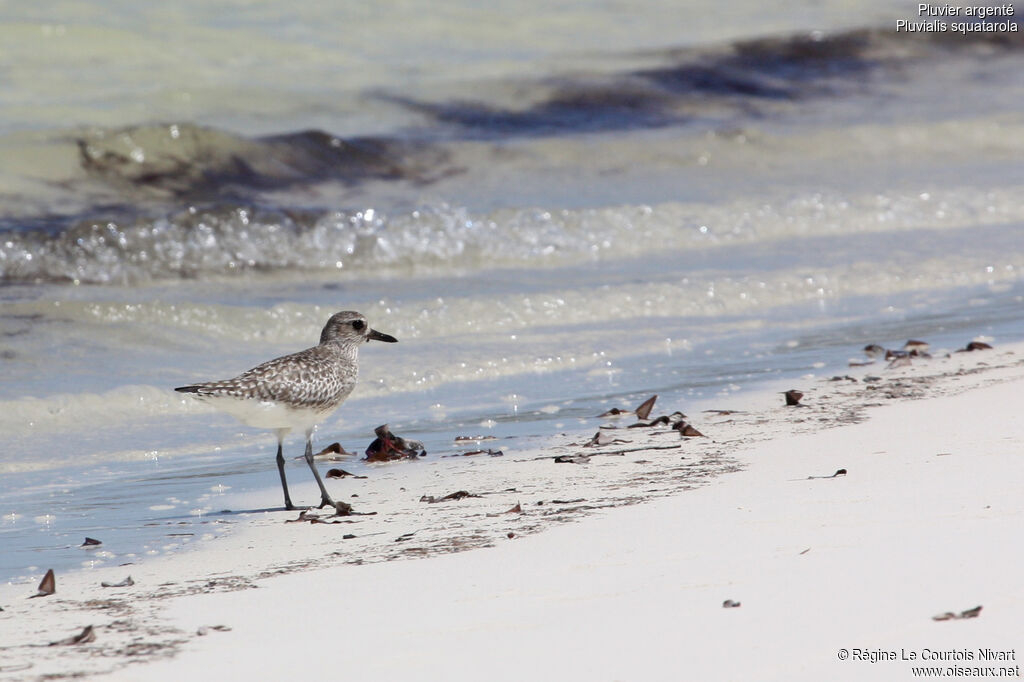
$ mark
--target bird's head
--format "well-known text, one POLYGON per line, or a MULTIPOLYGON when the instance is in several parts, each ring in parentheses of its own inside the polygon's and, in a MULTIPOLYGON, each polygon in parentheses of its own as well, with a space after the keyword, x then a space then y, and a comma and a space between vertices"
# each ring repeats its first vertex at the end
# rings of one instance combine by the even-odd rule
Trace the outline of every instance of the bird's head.
POLYGON ((328 320, 321 333, 320 344, 336 341, 357 344, 372 340, 394 343, 398 340, 392 336, 377 331, 369 327, 365 318, 362 314, 354 311, 343 311, 335 314, 328 320))

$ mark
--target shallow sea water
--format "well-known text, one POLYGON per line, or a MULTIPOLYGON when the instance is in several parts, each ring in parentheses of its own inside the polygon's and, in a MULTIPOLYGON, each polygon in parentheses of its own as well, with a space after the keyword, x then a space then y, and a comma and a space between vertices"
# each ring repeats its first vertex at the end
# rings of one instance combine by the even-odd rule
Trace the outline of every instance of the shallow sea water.
MULTIPOLYGON (((315 436, 362 453, 379 423, 425 443, 431 460, 458 451, 456 435, 495 435, 505 453, 540 446, 554 433, 595 427, 594 414, 659 393, 659 409, 698 412, 775 381, 807 382, 842 372, 867 342, 896 347, 913 337, 951 351, 980 336, 995 344, 1024 337, 1023 83, 1019 79, 1024 43, 1016 34, 939 37, 895 35, 890 4, 787 3, 770 13, 755 6, 708 7, 685 23, 674 4, 561 6, 509 26, 468 6, 399 33, 399 17, 423 13, 417 3, 399 3, 355 17, 325 5, 302 9, 261 1, 235 13, 217 5, 101 14, 82 3, 56 23, 29 8, 2 8, 9 48, 25 56, 0 118, 0 319, 0 578, 29 583, 45 571, 138 561, 222 533, 254 490, 264 490, 268 509, 280 505, 272 438, 185 399, 170 388, 197 380, 226 378, 269 358, 310 346, 330 313, 354 308, 401 343, 365 346, 358 390, 315 436), (183 50, 156 27, 184 23, 208 52, 183 50), (100 86, 98 65, 122 60, 152 69, 154 87, 139 89, 141 71, 119 68, 100 86), (33 35, 72 46, 32 62, 33 35), (99 551, 78 548, 86 535, 104 540, 99 551), (351 41, 327 39, 350 26, 351 41), (393 34, 398 50, 373 38, 393 34)), ((317 499, 305 463, 296 460, 288 471, 296 500, 317 499)), ((414 463, 395 463, 414 487, 422 472, 414 463)), ((357 474, 375 467, 352 459, 340 465, 357 474)), ((287 454, 301 455, 301 438, 291 437, 287 454)))

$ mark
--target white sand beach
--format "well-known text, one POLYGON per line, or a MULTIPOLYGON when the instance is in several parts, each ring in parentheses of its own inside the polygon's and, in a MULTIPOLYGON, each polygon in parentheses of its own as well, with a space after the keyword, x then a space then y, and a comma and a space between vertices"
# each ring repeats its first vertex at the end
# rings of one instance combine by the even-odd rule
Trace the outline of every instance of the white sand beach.
POLYGON ((664 428, 607 430, 625 442, 585 449, 575 433, 545 451, 472 456, 444 480, 409 472, 425 463, 392 462, 367 479, 334 481, 363 516, 328 519, 342 523, 286 523, 296 512, 236 512, 210 521, 230 521, 230 531, 185 552, 132 565, 57 576, 57 594, 31 600, 23 585, 0 589, 0 681, 94 674, 108 680, 257 679, 332 677, 361 680, 823 680, 915 679, 914 666, 943 668, 946 676, 984 673, 1019 677, 1024 591, 1019 576, 1024 505, 1017 482, 1024 473, 1024 420, 1020 420, 1024 344, 924 361, 889 371, 881 364, 850 370, 852 379, 808 378, 802 407, 786 407, 775 391, 729 399, 731 414, 695 413, 687 418, 708 437, 684 439, 664 428), (433 503, 419 500, 461 490, 482 496, 433 503), (92 624, 94 641, 47 646, 79 633, 92 624), (588 452, 586 464, 554 464, 553 456, 588 452), (976 618, 933 619, 944 612, 959 614, 981 605, 976 618), (100 587, 132 575, 131 587, 100 587))

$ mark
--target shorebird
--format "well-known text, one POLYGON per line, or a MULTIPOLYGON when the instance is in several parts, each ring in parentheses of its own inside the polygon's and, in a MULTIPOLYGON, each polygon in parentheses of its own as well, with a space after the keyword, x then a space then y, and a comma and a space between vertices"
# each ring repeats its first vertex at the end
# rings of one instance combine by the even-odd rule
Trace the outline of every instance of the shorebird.
POLYGON ((231 379, 174 388, 178 392, 189 393, 236 417, 249 426, 274 430, 278 441, 276 461, 284 494, 286 510, 295 509, 290 497, 286 480, 282 447, 285 436, 292 430, 306 431, 305 458, 321 491, 321 506, 337 506, 327 491, 314 463, 311 439, 314 428, 343 403, 355 387, 358 373, 358 352, 360 344, 373 340, 394 343, 398 339, 370 328, 362 314, 352 311, 343 311, 333 315, 324 326, 317 346, 265 362, 231 379))

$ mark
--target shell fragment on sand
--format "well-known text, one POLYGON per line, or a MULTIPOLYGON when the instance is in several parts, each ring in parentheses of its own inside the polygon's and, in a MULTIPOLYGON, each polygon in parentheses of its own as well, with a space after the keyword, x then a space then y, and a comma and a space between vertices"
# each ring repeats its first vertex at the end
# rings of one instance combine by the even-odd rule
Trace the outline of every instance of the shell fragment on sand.
POLYGON ((804 394, 800 391, 795 389, 791 389, 784 392, 785 400, 785 404, 788 406, 798 406, 804 394))
POLYGON ((598 418, 602 418, 632 414, 635 414, 639 419, 646 420, 648 417, 659 395, 655 394, 641 403, 638 407, 633 410, 616 408, 613 408, 599 415, 598 418))
POLYGON ((351 477, 357 479, 366 479, 367 476, 353 474, 343 469, 337 468, 333 468, 326 471, 325 477, 330 479, 335 478, 342 478, 351 477))
POLYGON ((970 341, 964 348, 957 351, 958 352, 970 352, 984 350, 992 350, 993 348, 990 344, 980 341, 970 341))
POLYGON ((60 640, 49 643, 49 646, 70 645, 75 645, 89 643, 96 640, 96 635, 93 625, 87 625, 81 632, 76 635, 60 640))
POLYGON ((37 589, 37 594, 31 596, 30 598, 48 596, 53 594, 56 592, 55 581, 55 575, 53 569, 49 569, 41 581, 37 589))
POLYGON ((426 502, 432 504, 448 501, 459 500, 467 498, 480 498, 481 495, 469 493, 468 491, 460 490, 453 493, 448 494, 441 497, 437 497, 425 495, 421 496, 420 502, 426 502))
POLYGON ((982 610, 983 607, 980 605, 973 608, 965 610, 959 613, 947 612, 931 617, 935 621, 958 620, 977 618, 982 610))
POLYGON ((426 456, 425 446, 419 441, 405 439, 390 432, 388 425, 384 424, 375 429, 376 438, 367 448, 365 452, 367 461, 390 461, 400 459, 411 459, 426 456))

